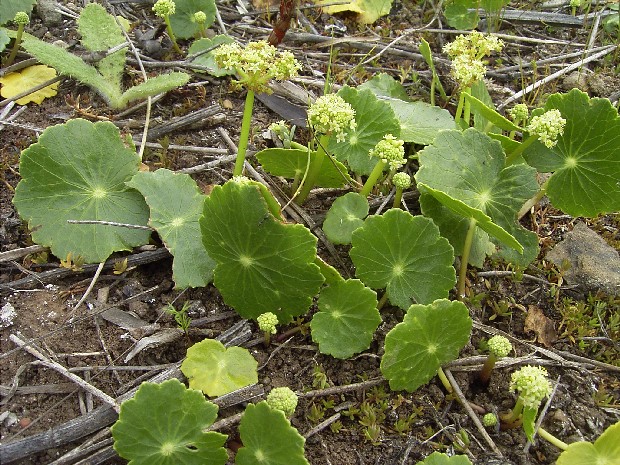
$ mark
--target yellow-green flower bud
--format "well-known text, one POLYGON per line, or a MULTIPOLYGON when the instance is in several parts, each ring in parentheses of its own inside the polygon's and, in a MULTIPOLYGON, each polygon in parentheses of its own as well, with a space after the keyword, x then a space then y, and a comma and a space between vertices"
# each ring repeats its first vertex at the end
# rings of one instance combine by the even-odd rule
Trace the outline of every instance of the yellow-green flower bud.
POLYGON ((551 393, 552 389, 551 384, 547 378, 547 372, 545 368, 538 366, 525 366, 512 374, 509 389, 518 391, 520 397, 523 401, 524 406, 537 409, 540 405, 543 399, 551 393))
POLYGON ((27 25, 30 21, 28 14, 22 11, 23 12, 18 12, 16 13, 13 21, 17 24, 23 26, 27 25))
POLYGON ((404 141, 397 139, 390 134, 386 134, 382 140, 378 142, 374 148, 370 150, 369 155, 375 157, 380 158, 385 163, 387 163, 390 169, 398 169, 405 164, 404 151, 404 141))
POLYGON ((206 14, 202 11, 198 11, 194 13, 194 21, 199 24, 203 24, 206 22, 207 18, 206 14))
POLYGON ((496 425, 498 421, 497 417, 494 413, 490 412, 492 413, 488 413, 483 416, 482 422, 485 427, 491 427, 496 425))
POLYGON ((270 391, 266 399, 268 405, 273 408, 283 411, 286 417, 290 417, 294 414, 298 401, 297 395, 288 387, 278 387, 280 388, 275 388, 270 391))
POLYGON ((582 6, 583 2, 583 0, 570 0, 570 6, 573 8, 578 8, 582 6))
POLYGON ((406 173, 402 172, 398 172, 393 176, 392 181, 394 185, 398 188, 403 189, 403 190, 409 188, 411 185, 411 177, 406 173))
POLYGON ((474 30, 471 34, 465 35, 460 35, 452 42, 444 46, 443 51, 452 59, 452 74, 462 87, 469 87, 475 82, 482 79, 486 71, 485 63, 481 59, 489 55, 494 51, 500 52, 503 47, 503 42, 494 35, 486 35, 474 30))
POLYGON ((490 353, 494 355, 497 359, 505 357, 511 352, 512 346, 510 342, 506 337, 499 335, 495 335, 488 340, 488 348, 490 353))
POLYGON ((308 109, 308 121, 315 132, 328 135, 335 135, 338 143, 344 141, 345 137, 345 131, 356 129, 355 115, 355 111, 349 103, 336 94, 328 94, 318 98, 308 109))
POLYGON ((508 111, 508 115, 510 116, 513 121, 520 122, 527 121, 529 114, 529 110, 526 104, 520 103, 521 104, 516 104, 513 108, 508 111))
POLYGON ((563 132, 566 121, 561 115, 560 111, 556 109, 552 109, 539 116, 533 117, 527 127, 527 131, 531 134, 537 136, 538 138, 546 147, 551 148, 556 145, 558 136, 560 136, 563 132))
POLYGON ((172 0, 157 0, 152 9, 158 17, 164 18, 174 14, 175 12, 175 2, 172 0))
POLYGON ((276 334, 277 330, 276 326, 277 326, 279 322, 277 316, 271 312, 267 312, 262 314, 257 317, 257 322, 260 330, 266 333, 272 334, 276 334))

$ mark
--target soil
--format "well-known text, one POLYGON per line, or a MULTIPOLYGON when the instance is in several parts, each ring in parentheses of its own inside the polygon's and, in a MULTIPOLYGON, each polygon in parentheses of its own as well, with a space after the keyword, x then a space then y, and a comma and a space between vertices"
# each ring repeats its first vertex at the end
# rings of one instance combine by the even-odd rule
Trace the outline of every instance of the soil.
MULTIPOLYGON (((14 334, 114 399, 156 372, 147 369, 182 361, 187 347, 205 337, 217 337, 240 320, 212 286, 182 291, 174 289, 169 257, 116 274, 106 269, 83 306, 73 309, 93 280, 93 272, 74 272, 68 277, 34 285, 34 289, 2 289, 0 303, 15 308, 15 318, 0 323, 0 415, 0 436, 3 445, 43 432, 50 432, 102 405, 58 372, 39 363, 9 338, 14 334), (101 301, 132 313, 157 326, 156 332, 177 327, 173 317, 164 311, 165 304, 191 302, 194 324, 187 335, 140 352, 128 362, 123 361, 142 335, 100 318, 101 301), (134 367, 126 370, 105 370, 108 365, 134 367)), ((511 336, 515 350, 508 363, 498 365, 486 390, 477 385, 471 362, 448 366, 467 400, 476 406, 477 413, 509 411, 516 398, 507 390, 513 368, 526 363, 545 365, 557 386, 542 425, 565 442, 594 441, 606 428, 620 419, 620 371, 597 361, 619 366, 617 339, 598 351, 579 334, 567 331, 564 298, 585 302, 587 297, 558 282, 559 271, 544 261, 544 254, 571 229, 574 219, 541 203, 522 223, 540 234, 541 255, 526 271, 550 283, 501 277, 478 277, 477 272, 511 270, 507 264, 488 260, 483 270, 470 270, 469 305, 475 325, 470 343, 461 351, 461 361, 483 353, 479 344, 497 331, 511 336), (541 315, 551 335, 525 329, 529 313, 541 315), (486 295, 476 306, 474 296, 486 295), (500 303, 508 305, 504 312, 497 310, 500 303)), ((436 451, 468 454, 473 463, 553 464, 560 451, 541 439, 526 449, 526 437, 520 429, 488 432, 504 458, 496 456, 460 403, 435 379, 413 393, 391 392, 387 382, 327 396, 303 397, 291 422, 303 435, 326 419, 340 412, 338 422, 320 429, 306 441, 306 457, 311 464, 414 464, 436 451), (361 417, 350 412, 365 404, 380 414, 378 435, 371 439, 361 417), (399 433, 396 423, 410 418, 409 426, 399 433), (458 442, 466 434, 469 444, 458 442)), ((425 63, 413 55, 421 38, 428 40, 439 58, 441 45, 455 37, 444 24, 444 32, 423 30, 434 14, 430 5, 396 1, 389 15, 368 26, 358 25, 350 14, 329 16, 316 9, 303 9, 305 19, 323 35, 340 30, 340 48, 333 69, 337 84, 362 82, 380 70, 402 80, 413 96, 427 100, 430 74, 425 63), (408 32, 398 46, 413 53, 409 59, 386 51, 374 59, 371 66, 356 68, 369 52, 354 45, 362 37, 374 37, 385 45, 408 32)), ((139 138, 142 132, 131 124, 144 121, 144 108, 120 119, 93 92, 71 79, 64 79, 56 97, 28 107, 10 124, 1 129, 0 250, 4 252, 33 245, 28 232, 10 202, 19 178, 19 155, 45 128, 74 117, 121 122, 122 130, 139 138)), ((259 382, 267 393, 272 387, 287 386, 299 392, 350 385, 382 377, 379 368, 384 335, 402 319, 403 311, 387 306, 382 311, 383 321, 369 350, 346 361, 321 354, 305 330, 265 347, 255 323, 249 323, 252 333, 246 343, 260 366, 259 382)), ((153 106, 151 118, 157 123, 216 103, 222 106, 221 115, 202 122, 199 126, 169 133, 170 144, 230 149, 218 128, 238 140, 244 95, 230 90, 228 79, 194 74, 192 85, 170 92, 153 106)), ((522 75, 501 72, 504 67, 573 51, 568 42, 586 43, 590 29, 503 22, 501 34, 540 39, 537 43, 506 39, 508 46, 493 64, 489 89, 499 101, 556 68, 539 67, 536 74, 524 69, 522 75)), ((528 101, 580 84, 593 96, 612 97, 619 89, 617 52, 585 68, 587 81, 569 78, 552 81, 528 101)), ((327 49, 284 39, 283 46, 304 60, 304 83, 319 94, 328 61, 327 49)), ((266 14, 239 15, 233 4, 222 4, 219 9, 231 35, 248 39, 264 39, 270 30, 266 14)), ((218 158, 190 151, 147 149, 144 161, 152 169, 163 166, 176 170, 189 168, 218 158)), ((49 263, 35 264, 30 256, 0 263, 0 284, 8 284, 29 275, 60 267, 57 258, 49 257, 49 263)), ((75 20, 64 17, 61 25, 46 25, 34 14, 29 31, 50 42, 60 39, 75 47, 75 20)), ((261 135, 270 123, 284 118, 258 101, 255 108, 251 150, 272 144, 261 135)), ((138 27, 144 33, 160 24, 146 3, 114 2, 119 14, 139 16, 138 27)), ((87 440, 88 436, 65 445, 37 452, 15 462, 26 465, 51 463, 87 440)), ((226 163, 192 175, 204 191, 230 178, 232 164, 226 163)), ((591 221, 613 246, 620 240, 617 217, 612 215, 591 221)), ((319 222, 333 200, 329 192, 317 195, 303 208, 319 222)), ((328 250, 319 253, 345 273, 354 274, 346 246, 336 248, 340 262, 328 250)), ((166 38, 160 27, 153 57, 171 57, 166 38)), ((230 457, 238 439, 235 425, 221 430, 229 436, 230 457)), ((242 411, 238 405, 219 410, 220 420, 242 411)), ((116 456, 103 462, 93 459, 87 463, 127 463, 116 456)), ((447 77, 446 63, 438 60, 439 73, 447 77)), ((610 40, 601 31, 596 45, 610 40)), ((66 2, 65 7, 78 12, 80 7, 66 2)), ((604 336, 602 327, 588 337, 604 336)), ((607 296, 597 296, 602 301, 619 302, 607 296)), ((418 208, 412 199, 409 206, 412 213, 418 208)), ((561 68, 570 61, 557 61, 561 68)), ((297 24, 290 31, 301 32, 297 24)), ((282 182, 265 176, 272 183, 282 182)))

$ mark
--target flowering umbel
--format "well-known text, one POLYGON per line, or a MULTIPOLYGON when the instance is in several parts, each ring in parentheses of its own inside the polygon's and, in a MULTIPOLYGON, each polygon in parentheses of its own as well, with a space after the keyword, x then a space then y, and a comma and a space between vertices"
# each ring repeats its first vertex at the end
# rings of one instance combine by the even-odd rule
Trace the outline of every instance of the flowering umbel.
POLYGON ((386 134, 382 140, 378 142, 374 148, 370 150, 370 155, 379 158, 385 163, 387 163, 390 169, 397 169, 401 167, 405 164, 404 149, 404 141, 397 139, 391 134, 386 134))
POLYGON ((462 87, 469 87, 475 82, 482 79, 486 71, 485 63, 482 58, 489 55, 494 51, 500 52, 503 47, 503 42, 494 35, 484 35, 478 31, 474 31, 470 34, 466 35, 460 35, 451 43, 445 45, 443 51, 449 56, 452 61, 452 75, 462 87))
POLYGON ((312 128, 318 133, 328 135, 335 135, 337 142, 342 142, 345 138, 345 131, 356 129, 355 114, 355 109, 341 97, 336 94, 328 94, 320 97, 312 104, 308 110, 308 120, 312 128))
POLYGON ((555 109, 552 109, 541 115, 533 117, 527 127, 527 131, 531 134, 537 136, 538 138, 546 147, 551 148, 555 146, 557 142, 557 139, 563 132, 566 121, 562 116, 559 110, 555 109))
POLYGON ((175 2, 172 0, 157 0, 157 1, 152 8, 156 15, 163 18, 169 16, 173 15, 175 12, 175 2))
POLYGON ((267 84, 271 79, 286 80, 296 75, 301 66, 292 53, 287 51, 279 52, 265 41, 249 42, 245 48, 236 43, 224 44, 214 51, 213 55, 218 65, 223 68, 236 70, 240 80, 233 82, 239 87, 243 86, 257 93, 272 93, 267 84))
POLYGON ((538 366, 530 366, 528 365, 515 372, 511 375, 510 390, 515 390, 519 392, 519 396, 523 401, 523 406, 531 408, 538 409, 543 399, 551 393, 552 389, 551 384, 547 378, 547 372, 545 368, 538 366))

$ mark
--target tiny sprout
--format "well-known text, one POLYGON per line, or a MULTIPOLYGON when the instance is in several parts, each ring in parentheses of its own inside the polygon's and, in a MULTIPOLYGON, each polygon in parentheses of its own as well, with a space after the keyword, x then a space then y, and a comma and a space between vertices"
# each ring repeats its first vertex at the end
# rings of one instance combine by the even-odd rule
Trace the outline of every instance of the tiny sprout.
POLYGON ((562 116, 559 110, 553 109, 532 118, 526 129, 532 135, 536 136, 546 147, 551 148, 556 145, 558 136, 560 136, 563 132, 566 121, 562 116))
POLYGON ((281 410, 288 419, 294 414, 298 401, 298 397, 289 387, 279 387, 271 390, 266 399, 267 404, 274 409, 281 410))
POLYGON ((267 347, 270 343, 270 336, 277 333, 277 328, 276 328, 279 323, 278 318, 276 314, 269 312, 267 312, 262 314, 257 317, 257 322, 260 330, 263 331, 265 339, 265 344, 267 347))
POLYGON ((398 172, 393 176, 392 181, 393 185, 396 187, 396 191, 393 204, 393 208, 399 208, 402 198, 403 191, 411 186, 411 179, 410 175, 404 172, 398 172))
POLYGON ((489 354, 479 374, 479 379, 483 385, 487 385, 489 381, 491 373, 497 361, 498 360, 508 355, 512 349, 512 346, 509 340, 503 336, 499 335, 495 335, 488 340, 488 344, 489 354))
POLYGON ((404 154, 404 141, 396 138, 390 134, 386 134, 382 140, 378 142, 374 148, 369 151, 369 155, 379 159, 365 183, 360 192, 364 196, 368 196, 382 174, 385 167, 389 167, 390 170, 394 170, 403 166, 406 162, 404 154))
POLYGON ((268 129, 277 137, 281 140, 285 148, 290 148, 293 141, 296 128, 294 125, 289 129, 285 121, 281 120, 271 124, 268 129))
POLYGON ((483 417, 482 422, 485 427, 493 427, 497 425, 498 421, 498 419, 495 413, 490 412, 490 413, 485 414, 483 417))
POLYGON ((156 15, 164 19, 166 26, 168 34, 173 44, 174 49, 179 53, 183 53, 177 43, 176 38, 172 29, 170 21, 170 16, 174 14, 176 6, 174 0, 157 0, 152 8, 156 15))
POLYGON ((206 14, 202 11, 196 11, 193 16, 193 20, 198 24, 200 32, 201 37, 206 37, 205 25, 207 18, 206 14))
POLYGON ((191 325, 191 319, 187 313, 190 307, 190 303, 186 301, 180 310, 176 310, 172 304, 168 303, 164 309, 168 314, 172 315, 179 328, 187 335, 189 329, 191 325))
POLYGON ((570 1, 571 12, 572 16, 575 16, 577 8, 581 8, 583 4, 583 0, 570 0, 570 1))
POLYGON ((11 52, 4 65, 6 67, 13 63, 18 51, 20 46, 23 33, 25 27, 30 21, 28 14, 22 11, 16 13, 13 21, 16 23, 18 27, 13 47, 11 52))

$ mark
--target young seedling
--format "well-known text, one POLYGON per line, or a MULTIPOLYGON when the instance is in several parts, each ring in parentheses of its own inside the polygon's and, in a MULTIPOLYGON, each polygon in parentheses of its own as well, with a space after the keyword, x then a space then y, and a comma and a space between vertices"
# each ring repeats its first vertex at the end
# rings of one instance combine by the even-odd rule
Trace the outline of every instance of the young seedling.
POLYGON ((267 404, 274 409, 281 410, 288 419, 294 414, 298 401, 298 397, 289 387, 279 387, 271 390, 266 399, 267 404))
POLYGON ((488 340, 488 344, 489 354, 479 374, 479 379, 483 386, 486 386, 489 382, 490 376, 497 360, 507 356, 513 348, 509 340, 503 336, 499 335, 495 335, 488 340))
POLYGON ((411 186, 411 177, 407 173, 403 172, 398 172, 393 176, 392 181, 393 184, 396 188, 396 192, 394 197, 393 208, 400 208, 400 203, 401 205, 403 191, 411 186))
MULTIPOLYGON (((365 197, 368 196, 383 173, 383 171, 387 166, 391 170, 396 170, 403 166, 406 162, 404 154, 404 141, 397 139, 390 134, 386 134, 384 139, 378 142, 374 148, 369 151, 370 155, 379 159, 359 193, 365 197)), ((402 189, 401 194, 402 197, 402 189)))
POLYGON ((189 302, 185 302, 180 310, 176 310, 172 304, 168 303, 164 309, 168 314, 172 315, 179 328, 183 330, 186 335, 188 334, 188 331, 191 324, 191 318, 187 314, 190 304, 189 302))
POLYGON ((237 74, 238 80, 232 83, 237 88, 245 87, 247 91, 245 103, 237 157, 234 168, 233 176, 238 176, 242 174, 249 137, 254 98, 256 93, 271 93, 268 83, 273 79, 280 80, 286 80, 296 75, 301 66, 291 52, 285 51, 278 53, 276 48, 263 41, 248 43, 244 49, 238 43, 224 44, 214 51, 214 57, 218 65, 222 68, 234 70, 237 74))
POLYGON ((173 44, 174 49, 177 53, 181 54, 183 53, 178 44, 170 22, 170 16, 174 14, 176 6, 173 0, 157 0, 152 8, 156 15, 164 19, 166 26, 168 34, 173 44))
POLYGON ((25 27, 30 21, 28 14, 23 12, 16 13, 13 21, 17 24, 18 28, 16 32, 16 36, 12 50, 4 65, 6 67, 12 64, 16 56, 18 51, 21 44, 22 37, 25 27))
POLYGON ((277 326, 279 322, 277 315, 271 312, 267 312, 262 314, 257 317, 257 321, 259 328, 264 334, 264 343, 266 347, 270 344, 271 335, 277 333, 277 326))
POLYGON ((207 18, 206 14, 202 11, 198 11, 193 16, 194 20, 199 27, 199 31, 200 37, 206 38, 206 32, 205 25, 207 18))
POLYGON ((455 119, 458 123, 462 116, 465 127, 469 127, 470 115, 470 107, 469 103, 465 98, 465 94, 471 94, 471 86, 477 81, 482 80, 486 72, 486 65, 482 57, 489 56, 493 51, 500 52, 504 45, 502 41, 493 35, 484 35, 478 31, 474 31, 468 35, 459 35, 456 40, 444 46, 443 51, 449 56, 452 61, 451 71, 453 78, 457 81, 460 92, 458 105, 455 116, 455 119))
POLYGON ((345 132, 356 128, 355 111, 349 103, 345 102, 343 98, 335 94, 328 94, 320 97, 312 104, 308 110, 308 118, 309 126, 314 130, 315 134, 320 135, 316 155, 310 163, 303 185, 299 194, 296 198, 297 204, 302 204, 306 199, 314 185, 319 174, 324 160, 326 156, 325 150, 331 137, 335 135, 337 142, 345 141, 345 132))

